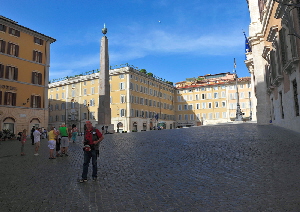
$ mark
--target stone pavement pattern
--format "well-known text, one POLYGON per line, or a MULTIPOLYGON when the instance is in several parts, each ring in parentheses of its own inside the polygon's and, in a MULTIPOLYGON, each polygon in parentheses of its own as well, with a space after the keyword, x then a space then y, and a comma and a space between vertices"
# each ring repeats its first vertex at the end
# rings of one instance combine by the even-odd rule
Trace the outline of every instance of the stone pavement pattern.
POLYGON ((25 148, 26 156, 20 157, 20 143, 16 141, 0 141, 0 211, 149 211, 300 211, 300 134, 274 126, 259 126, 255 124, 245 123, 236 125, 203 126, 185 129, 179 129, 107 135, 101 145, 100 156, 98 160, 98 182, 91 181, 91 163, 89 171, 89 181, 85 183, 78 183, 82 170, 83 157, 82 146, 79 142, 70 144, 70 156, 49 160, 46 139, 41 142, 40 156, 34 156, 31 141, 27 141, 25 148))

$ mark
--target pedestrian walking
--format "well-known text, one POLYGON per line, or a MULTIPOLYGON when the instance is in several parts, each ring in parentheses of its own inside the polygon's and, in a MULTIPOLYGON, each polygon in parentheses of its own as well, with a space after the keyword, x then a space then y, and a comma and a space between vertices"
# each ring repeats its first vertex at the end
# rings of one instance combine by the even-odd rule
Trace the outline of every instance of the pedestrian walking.
POLYGON ((68 149, 69 143, 68 134, 68 130, 65 124, 62 124, 60 128, 59 129, 59 133, 61 137, 61 142, 60 142, 61 147, 60 154, 62 155, 60 155, 62 158, 63 154, 68 157, 68 149))
POLYGON ((101 132, 97 129, 93 127, 91 122, 90 121, 86 121, 86 129, 84 135, 84 139, 83 141, 85 146, 84 149, 84 159, 82 177, 80 181, 78 182, 82 183, 87 181, 88 168, 89 166, 90 160, 92 157, 92 169, 93 167, 92 175, 93 181, 97 181, 97 156, 99 156, 99 145, 100 143, 104 138, 101 132))
POLYGON ((50 150, 49 151, 49 155, 50 153, 49 159, 55 159, 54 154, 54 150, 56 146, 56 141, 55 139, 58 134, 54 129, 54 127, 51 127, 51 129, 48 133, 48 146, 50 150))
POLYGON ((21 156, 24 156, 25 155, 24 151, 24 147, 26 140, 27 136, 26 133, 26 129, 24 129, 22 133, 20 138, 21 144, 21 156))
POLYGON ((40 146, 40 142, 41 136, 40 128, 36 127, 35 131, 33 133, 35 148, 35 154, 33 155, 37 156, 39 155, 38 152, 40 146))
POLYGON ((33 133, 35 130, 35 126, 33 126, 31 130, 31 133, 32 145, 34 145, 34 138, 33 133))
POLYGON ((72 138, 71 138, 73 142, 74 143, 75 143, 78 132, 78 130, 75 124, 74 125, 73 123, 71 132, 72 134, 72 138))
POLYGON ((54 129, 56 133, 57 134, 55 138, 56 142, 56 157, 59 157, 61 155, 60 152, 60 147, 61 137, 59 133, 59 129, 58 131, 54 126, 54 129))

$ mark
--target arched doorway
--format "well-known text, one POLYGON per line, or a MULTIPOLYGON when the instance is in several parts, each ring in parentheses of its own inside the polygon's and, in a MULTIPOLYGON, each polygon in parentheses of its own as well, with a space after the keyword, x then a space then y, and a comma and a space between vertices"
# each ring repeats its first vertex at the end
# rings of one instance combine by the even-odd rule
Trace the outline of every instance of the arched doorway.
POLYGON ((118 122, 117 127, 117 133, 120 133, 118 132, 122 133, 123 129, 123 123, 122 122, 118 122))
POLYGON ((133 122, 133 130, 131 131, 136 131, 137 133, 137 122, 133 122))
POLYGON ((12 117, 6 117, 3 121, 3 125, 2 129, 5 130, 10 130, 11 133, 15 133, 15 119, 12 117))

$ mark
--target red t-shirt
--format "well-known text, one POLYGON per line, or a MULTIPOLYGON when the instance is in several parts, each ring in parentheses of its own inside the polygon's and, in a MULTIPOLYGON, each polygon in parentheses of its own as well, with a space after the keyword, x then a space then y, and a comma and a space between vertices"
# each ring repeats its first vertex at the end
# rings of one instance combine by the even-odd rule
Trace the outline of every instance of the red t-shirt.
POLYGON ((93 128, 92 130, 86 130, 85 137, 85 138, 88 142, 89 146, 90 145, 94 144, 93 139, 93 133, 96 133, 98 137, 98 139, 102 137, 102 133, 97 129, 96 128, 93 132, 93 128))

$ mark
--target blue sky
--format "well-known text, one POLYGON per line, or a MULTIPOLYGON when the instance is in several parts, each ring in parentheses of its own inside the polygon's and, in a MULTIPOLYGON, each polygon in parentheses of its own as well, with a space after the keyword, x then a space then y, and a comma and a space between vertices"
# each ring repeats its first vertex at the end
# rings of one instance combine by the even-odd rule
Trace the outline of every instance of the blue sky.
POLYGON ((51 55, 50 80, 66 76, 72 76, 100 68, 100 40, 102 36, 101 30, 104 23, 108 29, 107 35, 109 42, 110 65, 113 66, 127 63, 141 69, 145 69, 157 76, 175 83, 192 77, 233 71, 233 58, 236 58, 238 77, 250 76, 244 62, 245 40, 243 30, 248 34, 248 28, 250 21, 246 0, 209 0, 205 1, 195 0, 112 0, 108 1, 96 0, 12 0, 1 2, 1 15, 16 21, 20 24, 56 39, 57 41, 51 44, 51 55))

